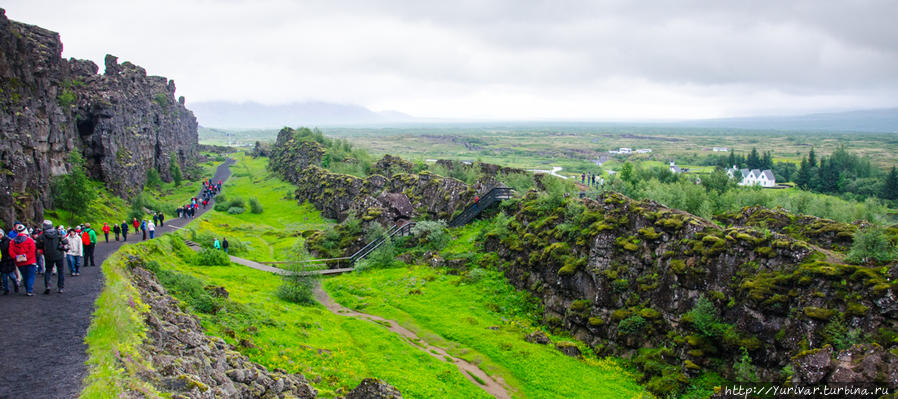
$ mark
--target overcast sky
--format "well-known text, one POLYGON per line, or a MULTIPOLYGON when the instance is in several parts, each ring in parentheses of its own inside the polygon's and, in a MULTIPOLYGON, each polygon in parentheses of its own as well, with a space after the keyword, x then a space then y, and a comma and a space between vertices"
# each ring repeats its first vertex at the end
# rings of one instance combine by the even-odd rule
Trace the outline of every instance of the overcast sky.
POLYGON ((396 110, 420 117, 463 118, 619 120, 700 118, 801 113, 898 106, 898 1, 520 1, 419 1, 248 1, 232 0, 76 1, 8 0, 4 6, 8 18, 59 31, 65 48, 63 56, 90 59, 102 67, 107 52, 174 80, 187 101, 253 101, 272 104, 311 100, 361 105, 376 110, 396 110))

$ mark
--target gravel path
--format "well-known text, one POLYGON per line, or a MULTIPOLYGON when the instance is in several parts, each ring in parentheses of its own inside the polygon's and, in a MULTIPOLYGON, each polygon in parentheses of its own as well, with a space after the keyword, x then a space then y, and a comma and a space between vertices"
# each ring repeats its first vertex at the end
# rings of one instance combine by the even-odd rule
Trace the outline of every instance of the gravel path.
MULTIPOLYGON (((26 297, 22 288, 19 295, 0 296, 0 399, 24 398, 33 399, 47 398, 52 399, 77 398, 81 391, 82 383, 87 374, 87 346, 83 340, 90 324, 95 300, 103 289, 104 281, 100 267, 82 267, 81 275, 76 277, 65 275, 65 292, 59 295, 55 290, 56 275, 51 281, 52 291, 50 295, 43 295, 43 276, 38 275, 35 280, 35 297, 26 297)), ((100 264, 110 255, 119 249, 123 242, 103 242, 103 232, 99 232, 94 257, 100 264)), ((170 232, 185 225, 186 221, 170 216, 163 227, 157 227, 157 235, 170 232)), ((230 175, 229 166, 235 162, 230 159, 217 168, 213 181, 226 180, 230 175)), ((140 240, 140 235, 131 231, 127 239, 132 243, 140 240)), ((199 208, 199 215, 206 210, 199 208)), ((101 226, 93 226, 98 232, 101 226)))

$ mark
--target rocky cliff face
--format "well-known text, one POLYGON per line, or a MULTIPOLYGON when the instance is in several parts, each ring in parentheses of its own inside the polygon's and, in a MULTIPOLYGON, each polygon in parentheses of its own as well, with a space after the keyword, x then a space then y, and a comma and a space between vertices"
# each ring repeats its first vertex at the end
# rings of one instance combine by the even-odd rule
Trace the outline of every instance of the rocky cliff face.
POLYGON ((547 201, 532 194, 523 200, 505 232, 487 234, 485 250, 494 253, 510 281, 519 288, 529 290, 543 300, 546 324, 567 330, 602 353, 630 357, 645 373, 645 385, 657 393, 675 392, 690 379, 709 369, 735 380, 745 381, 739 370, 750 370, 749 375, 759 380, 808 382, 843 381, 846 375, 877 375, 876 381, 896 386, 896 380, 887 378, 898 368, 898 296, 898 270, 832 263, 806 243, 780 233, 737 227, 722 228, 708 221, 649 201, 638 202, 611 192, 598 199, 547 201), (884 366, 862 369, 849 363, 871 355, 884 366), (824 350, 831 362, 805 357, 824 350), (867 349, 850 349, 854 343, 866 343, 867 349), (743 363, 742 347, 749 359, 743 363), (805 372, 816 368, 816 374, 805 372))
POLYGON ((473 200, 475 193, 486 188, 483 184, 472 187, 456 179, 442 177, 426 172, 418 174, 410 173, 410 164, 398 158, 387 156, 375 165, 374 170, 381 171, 390 177, 378 174, 363 178, 330 172, 320 167, 325 148, 317 142, 297 140, 292 129, 286 128, 280 131, 271 154, 269 168, 297 186, 295 197, 301 202, 308 201, 321 210, 326 217, 342 220, 353 214, 366 222, 377 221, 389 227, 399 220, 422 216, 431 219, 448 219, 455 212, 473 200))
POLYGON ((38 27, 9 20, 0 8, 0 190, 0 220, 9 223, 15 220, 32 221, 41 219, 44 209, 53 206, 49 188, 53 177, 70 171, 68 161, 71 151, 80 151, 84 157, 89 176, 105 183, 108 189, 120 196, 130 196, 142 190, 147 170, 155 167, 165 181, 170 181, 169 162, 172 155, 184 169, 196 158, 197 124, 192 113, 184 107, 184 98, 174 99, 175 83, 163 77, 147 76, 145 69, 127 62, 119 64, 115 56, 106 56, 104 75, 98 75, 98 66, 90 61, 61 58, 62 44, 57 33, 38 27))

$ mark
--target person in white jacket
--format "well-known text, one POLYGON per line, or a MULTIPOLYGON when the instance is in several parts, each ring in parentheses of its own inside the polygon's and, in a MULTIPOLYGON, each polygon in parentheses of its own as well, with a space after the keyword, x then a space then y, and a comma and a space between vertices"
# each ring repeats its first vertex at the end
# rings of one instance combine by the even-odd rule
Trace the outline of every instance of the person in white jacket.
POLYGON ((81 232, 79 228, 75 228, 68 231, 70 233, 65 237, 68 248, 66 252, 66 256, 69 267, 70 268, 71 276, 80 276, 80 268, 81 258, 83 254, 83 246, 81 236, 81 232))
POLYGON ((147 228, 149 233, 150 239, 153 239, 155 234, 156 224, 151 221, 150 220, 147 224, 147 228))

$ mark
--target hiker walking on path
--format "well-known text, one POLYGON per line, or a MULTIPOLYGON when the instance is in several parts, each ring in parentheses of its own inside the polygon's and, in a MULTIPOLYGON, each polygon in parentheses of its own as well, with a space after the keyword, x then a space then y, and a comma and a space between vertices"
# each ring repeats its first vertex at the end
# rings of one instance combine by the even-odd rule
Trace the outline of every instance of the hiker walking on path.
POLYGON ((147 223, 147 230, 149 234, 149 238, 152 239, 154 238, 155 230, 156 226, 154 222, 150 221, 151 222, 147 223))
POLYGON ((475 195, 474 200, 474 209, 476 210, 478 209, 479 199, 479 195, 475 195))
POLYGON ((134 228, 135 234, 138 230, 140 225, 137 219, 135 218, 134 218, 132 223, 134 228))
POLYGON ((103 233, 104 231, 105 238, 105 242, 108 243, 109 243, 109 236, 110 228, 108 224, 109 223, 104 222, 104 226, 102 228, 103 233))
POLYGON ((42 225, 43 231, 37 240, 36 247, 43 251, 45 259, 45 269, 44 278, 45 286, 44 295, 50 294, 50 283, 52 271, 54 267, 56 268, 57 280, 57 293, 63 293, 64 289, 64 279, 65 271, 63 265, 63 261, 65 253, 65 245, 59 232, 53 225, 51 221, 45 220, 42 225))
POLYGON ((84 250, 84 267, 92 266, 96 266, 94 258, 94 252, 96 245, 97 239, 96 232, 91 228, 89 223, 84 224, 84 229, 82 233, 82 242, 84 250))
POLYGON ((119 241, 119 239, 121 231, 121 226, 117 224, 114 223, 112 229, 113 232, 115 237, 115 241, 119 241))
POLYGON ((227 239, 225 238, 223 238, 221 244, 222 248, 226 254, 228 253, 229 243, 227 239))
POLYGON ((147 225, 146 220, 142 220, 140 225, 140 229, 142 233, 142 240, 146 240, 147 238, 147 225))
POLYGON ((158 214, 155 212, 154 211, 152 218, 152 223, 155 224, 153 225, 158 224, 158 214))
POLYGON ((19 224, 15 226, 17 234, 10 244, 9 249, 10 254, 13 258, 16 266, 21 273, 26 292, 26 296, 33 296, 33 285, 37 267, 36 252, 36 248, 35 244, 24 225, 19 224))
POLYGON ((164 218, 165 220, 164 212, 159 212, 158 216, 159 222, 160 223, 158 223, 160 227, 164 227, 164 218))
POLYGON ((77 228, 70 230, 66 238, 68 243, 68 249, 66 252, 66 256, 70 272, 72 276, 80 276, 80 270, 81 260, 83 253, 83 248, 80 231, 80 230, 77 228))
POLYGON ((213 245, 213 247, 217 250, 221 249, 221 245, 219 240, 217 239, 219 238, 215 238, 213 245))
POLYGON ((123 220, 121 224, 121 229, 123 237, 123 241, 127 241, 127 238, 129 227, 128 223, 124 220, 123 220))
POLYGON ((10 244, 12 240, 8 237, 2 229, 0 229, 0 279, 2 279, 2 283, 3 295, 8 295, 10 290, 8 282, 11 281, 15 293, 18 293, 18 281, 16 277, 14 260, 9 251, 10 244))

